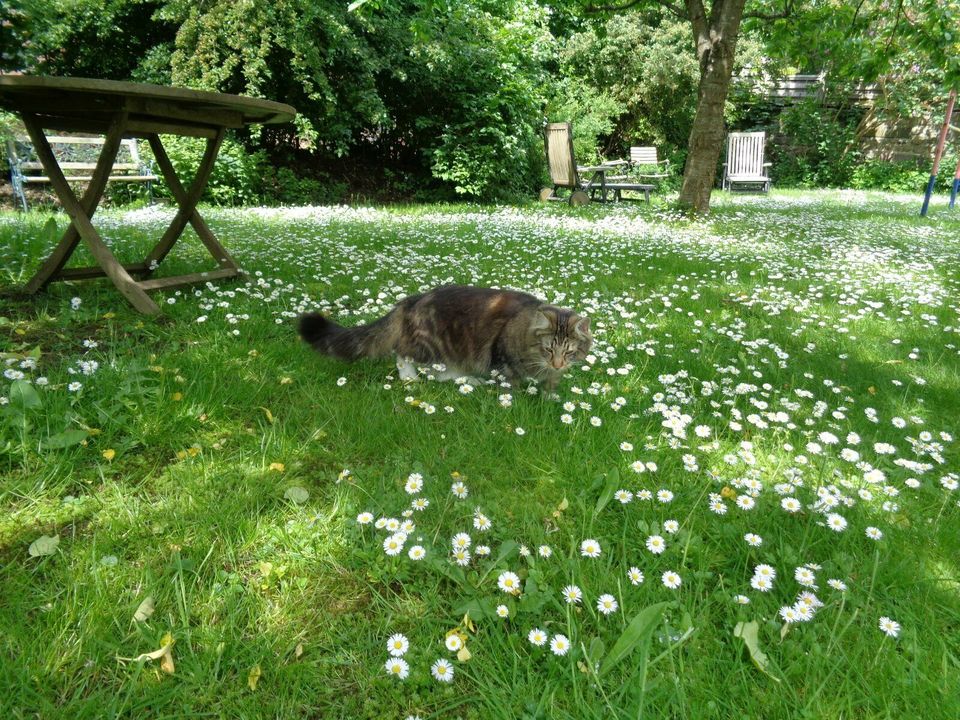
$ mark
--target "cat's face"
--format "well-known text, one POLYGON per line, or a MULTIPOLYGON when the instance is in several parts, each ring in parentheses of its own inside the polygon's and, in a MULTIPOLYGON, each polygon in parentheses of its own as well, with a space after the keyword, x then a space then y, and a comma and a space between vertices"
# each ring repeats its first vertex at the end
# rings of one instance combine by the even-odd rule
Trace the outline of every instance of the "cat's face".
POLYGON ((592 344, 592 336, 590 332, 589 319, 577 315, 568 311, 561 311, 549 307, 540 309, 534 322, 534 332, 544 369, 556 373, 563 373, 575 362, 582 361, 588 354, 592 344))

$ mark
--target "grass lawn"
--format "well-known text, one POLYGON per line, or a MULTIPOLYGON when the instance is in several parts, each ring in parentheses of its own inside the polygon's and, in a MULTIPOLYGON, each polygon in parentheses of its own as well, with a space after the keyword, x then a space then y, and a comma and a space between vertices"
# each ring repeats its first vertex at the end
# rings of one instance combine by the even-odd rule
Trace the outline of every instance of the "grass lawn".
MULTIPOLYGON (((960 716, 960 219, 940 202, 921 220, 919 198, 823 191, 716 199, 710 218, 691 223, 664 206, 587 206, 244 209, 204 211, 211 225, 248 273, 246 278, 157 295, 162 317, 139 317, 105 281, 55 285, 34 298, 16 295, 56 239, 43 213, 0 215, 0 718, 659 718, 954 718, 960 716), (596 340, 589 364, 568 374, 556 398, 488 382, 401 384, 388 360, 344 364, 312 353, 295 335, 295 317, 319 309, 350 325, 382 315, 399 297, 447 282, 516 287, 590 315, 596 340), (407 652, 392 662, 387 641, 397 633, 407 652), (440 663, 451 682, 434 679, 440 663)), ((98 225, 123 261, 137 261, 170 220, 170 209, 98 212, 98 225)), ((194 237, 168 257, 159 274, 191 272, 209 260, 194 237)))

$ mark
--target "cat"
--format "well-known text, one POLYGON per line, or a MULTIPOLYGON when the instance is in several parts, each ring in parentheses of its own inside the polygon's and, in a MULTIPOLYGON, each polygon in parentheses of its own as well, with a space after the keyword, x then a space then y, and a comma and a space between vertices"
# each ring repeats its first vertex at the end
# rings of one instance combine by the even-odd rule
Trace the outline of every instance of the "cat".
POLYGON ((340 326, 317 312, 305 314, 299 317, 299 335, 318 352, 347 361, 396 355, 401 380, 410 381, 418 378, 417 366, 444 365, 443 371, 434 374, 435 379, 446 380, 462 377, 485 377, 495 369, 511 380, 533 379, 544 383, 547 390, 552 391, 571 364, 585 359, 593 345, 589 319, 569 310, 547 304, 524 292, 458 285, 444 285, 422 294, 408 296, 396 304, 387 315, 371 323, 350 328, 340 326))

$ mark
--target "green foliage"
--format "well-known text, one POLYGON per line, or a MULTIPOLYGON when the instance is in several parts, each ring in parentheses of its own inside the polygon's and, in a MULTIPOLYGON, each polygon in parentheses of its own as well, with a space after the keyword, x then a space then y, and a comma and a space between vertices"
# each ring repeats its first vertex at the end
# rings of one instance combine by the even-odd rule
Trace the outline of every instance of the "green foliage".
POLYGON ((857 125, 859 119, 855 113, 845 113, 834 108, 827 108, 817 99, 809 99, 787 107, 780 116, 781 141, 771 147, 774 178, 779 185, 805 187, 839 187, 848 185, 854 171, 862 163, 857 143, 857 125))
MULTIPOLYGON (((248 152, 240 142, 227 136, 222 143, 219 155, 201 201, 224 205, 258 204, 262 199, 264 191, 264 179, 268 163, 265 151, 248 152)), ((184 187, 188 187, 195 174, 205 150, 206 141, 202 139, 172 136, 162 136, 163 145, 184 187)), ((160 198, 172 199, 172 193, 162 180, 154 185, 154 195, 160 198)))
MULTIPOLYGON (((868 160, 854 168, 849 186, 856 189, 872 189, 908 193, 923 193, 932 168, 930 163, 919 165, 915 162, 888 162, 877 160, 868 160)), ((942 159, 935 189, 942 192, 950 190, 957 161, 957 152, 946 153, 942 159)))

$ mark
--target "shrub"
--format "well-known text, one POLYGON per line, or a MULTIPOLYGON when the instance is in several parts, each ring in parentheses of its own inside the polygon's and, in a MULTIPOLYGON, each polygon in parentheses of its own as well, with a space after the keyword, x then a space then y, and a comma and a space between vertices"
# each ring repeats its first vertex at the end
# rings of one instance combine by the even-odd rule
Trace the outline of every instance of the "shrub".
POLYGON ((781 140, 770 148, 775 182, 781 186, 816 187, 838 187, 849 186, 855 169, 862 164, 856 133, 860 112, 825 107, 819 100, 809 99, 787 107, 780 115, 781 140))

